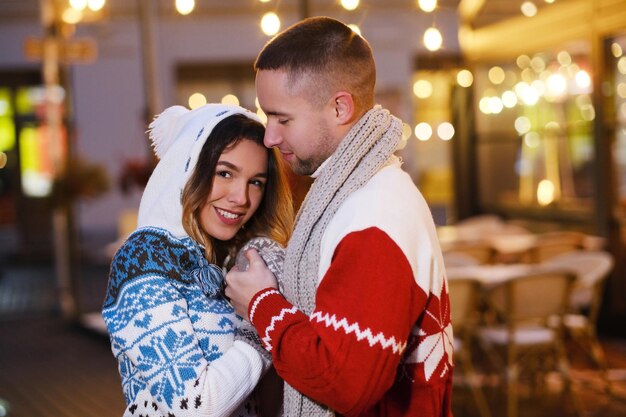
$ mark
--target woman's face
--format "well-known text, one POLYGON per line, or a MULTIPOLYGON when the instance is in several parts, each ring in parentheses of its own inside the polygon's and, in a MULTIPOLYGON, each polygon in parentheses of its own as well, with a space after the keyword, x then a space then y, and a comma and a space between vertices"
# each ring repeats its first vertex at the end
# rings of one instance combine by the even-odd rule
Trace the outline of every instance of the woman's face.
POLYGON ((216 239, 225 241, 232 239, 243 225, 248 221, 258 208, 262 199, 267 178, 268 162, 268 149, 250 140, 239 140, 236 145, 228 148, 221 154, 217 164, 211 192, 208 196, 200 212, 200 220, 201 226, 206 233, 216 239))

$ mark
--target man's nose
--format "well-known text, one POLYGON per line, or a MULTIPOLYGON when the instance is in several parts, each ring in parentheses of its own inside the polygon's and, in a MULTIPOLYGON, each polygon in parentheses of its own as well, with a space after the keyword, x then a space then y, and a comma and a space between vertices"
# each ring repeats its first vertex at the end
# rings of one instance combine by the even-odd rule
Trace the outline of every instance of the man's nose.
POLYGON ((282 139, 275 126, 274 128, 272 123, 268 123, 265 133, 264 138, 264 145, 269 148, 277 146, 282 143, 282 139))

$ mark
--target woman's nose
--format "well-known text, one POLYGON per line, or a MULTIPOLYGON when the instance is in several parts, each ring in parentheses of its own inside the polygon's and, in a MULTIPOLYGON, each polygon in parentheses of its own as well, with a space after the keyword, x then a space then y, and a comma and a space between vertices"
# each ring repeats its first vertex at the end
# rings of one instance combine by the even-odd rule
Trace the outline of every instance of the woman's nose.
POLYGON ((229 191, 229 201, 240 206, 245 206, 248 201, 248 183, 243 184, 237 183, 232 185, 229 191))

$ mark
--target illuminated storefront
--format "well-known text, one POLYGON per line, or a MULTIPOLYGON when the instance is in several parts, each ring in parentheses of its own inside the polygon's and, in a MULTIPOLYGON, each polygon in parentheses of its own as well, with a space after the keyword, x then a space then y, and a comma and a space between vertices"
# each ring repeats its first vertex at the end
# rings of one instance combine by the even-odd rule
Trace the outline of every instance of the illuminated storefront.
MULTIPOLYGON (((465 97, 475 111, 458 127, 465 142, 456 171, 470 178, 467 183, 477 194, 475 206, 459 203, 460 210, 466 216, 483 213, 495 213, 511 219, 518 219, 543 227, 579 230, 606 237, 606 248, 616 257, 616 266, 608 288, 609 307, 615 315, 626 315, 626 302, 622 299, 626 286, 626 76, 626 0, 563 0, 545 7, 531 17, 519 16, 481 27, 472 27, 471 14, 464 16, 459 36, 465 60, 474 77, 473 92, 465 97)), ((477 4, 472 0, 462 0, 467 6, 477 4)))

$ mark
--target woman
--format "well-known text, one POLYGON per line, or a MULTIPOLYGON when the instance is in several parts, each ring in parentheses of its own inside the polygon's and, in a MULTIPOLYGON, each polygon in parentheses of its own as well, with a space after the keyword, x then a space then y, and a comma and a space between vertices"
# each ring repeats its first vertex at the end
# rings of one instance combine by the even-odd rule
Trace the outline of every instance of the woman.
POLYGON ((264 236, 283 245, 287 242, 293 219, 293 210, 285 176, 275 152, 263 146, 264 128, 255 114, 237 106, 210 104, 191 111, 179 106, 168 108, 150 126, 150 136, 159 161, 144 191, 139 210, 137 230, 130 235, 113 259, 103 313, 121 376, 127 406, 124 416, 257 416, 250 394, 271 362, 247 331, 237 332, 241 321, 223 295, 223 269, 232 266, 237 251, 253 237, 264 236))

